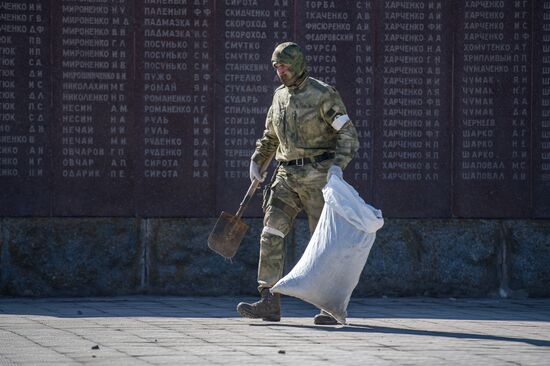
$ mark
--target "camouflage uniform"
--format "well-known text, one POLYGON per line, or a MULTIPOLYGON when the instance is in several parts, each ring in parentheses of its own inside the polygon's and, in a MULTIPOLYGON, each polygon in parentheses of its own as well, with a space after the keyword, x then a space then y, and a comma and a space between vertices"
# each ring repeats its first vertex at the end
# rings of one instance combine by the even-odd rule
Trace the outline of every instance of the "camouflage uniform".
POLYGON ((272 58, 273 64, 291 64, 291 71, 296 75, 295 80, 286 81, 275 91, 272 104, 267 114, 265 130, 262 137, 258 140, 252 160, 261 166, 272 153, 276 151, 275 159, 280 163, 268 197, 264 204, 264 228, 261 235, 258 274, 259 289, 272 287, 282 276, 284 261, 284 237, 289 233, 294 219, 302 209, 306 212, 311 233, 315 229, 324 204, 322 190, 327 180, 327 172, 331 165, 337 165, 343 170, 353 157, 359 146, 356 131, 346 112, 345 107, 337 91, 333 87, 306 75, 302 53, 298 46, 292 43, 283 43, 276 48, 272 58), (292 165, 286 164, 293 161, 292 165))

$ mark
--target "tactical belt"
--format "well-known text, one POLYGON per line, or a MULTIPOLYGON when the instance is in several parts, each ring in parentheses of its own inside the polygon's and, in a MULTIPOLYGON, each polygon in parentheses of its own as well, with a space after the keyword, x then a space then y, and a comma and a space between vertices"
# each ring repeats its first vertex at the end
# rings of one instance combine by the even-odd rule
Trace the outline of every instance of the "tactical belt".
POLYGON ((325 152, 325 153, 311 157, 306 157, 294 160, 286 161, 281 161, 280 164, 284 166, 290 166, 294 165, 298 166, 302 166, 305 164, 317 162, 321 162, 327 160, 332 159, 336 156, 334 152, 325 152))

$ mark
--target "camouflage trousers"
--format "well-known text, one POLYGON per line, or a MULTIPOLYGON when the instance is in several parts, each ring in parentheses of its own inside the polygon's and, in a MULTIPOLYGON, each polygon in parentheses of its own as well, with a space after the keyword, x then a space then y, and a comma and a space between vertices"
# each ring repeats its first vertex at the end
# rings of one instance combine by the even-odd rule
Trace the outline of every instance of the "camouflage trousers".
POLYGON ((269 196, 264 199, 264 227, 261 234, 258 273, 258 289, 272 287, 283 275, 285 252, 284 238, 291 229, 295 218, 300 211, 304 210, 308 219, 310 233, 313 233, 319 219, 324 203, 322 189, 326 183, 327 168, 331 165, 331 161, 324 161, 319 163, 313 163, 297 166, 279 167, 271 187, 269 196))

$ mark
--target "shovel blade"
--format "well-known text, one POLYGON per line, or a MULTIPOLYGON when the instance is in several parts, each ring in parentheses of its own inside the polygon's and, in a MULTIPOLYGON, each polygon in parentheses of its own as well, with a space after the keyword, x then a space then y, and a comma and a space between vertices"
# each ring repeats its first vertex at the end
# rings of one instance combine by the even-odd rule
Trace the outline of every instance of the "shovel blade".
POLYGON ((222 212, 208 238, 208 247, 225 258, 231 258, 235 255, 246 232, 248 227, 241 219, 231 214, 222 211, 222 212))

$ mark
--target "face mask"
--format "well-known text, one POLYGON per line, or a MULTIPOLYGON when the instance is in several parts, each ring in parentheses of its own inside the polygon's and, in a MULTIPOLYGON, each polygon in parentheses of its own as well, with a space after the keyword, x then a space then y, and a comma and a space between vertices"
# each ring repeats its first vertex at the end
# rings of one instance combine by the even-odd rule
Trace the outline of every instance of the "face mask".
POLYGON ((274 66, 276 69, 277 75, 280 81, 286 86, 291 86, 295 80, 296 79, 296 75, 290 70, 289 65, 287 65, 278 68, 274 66))

